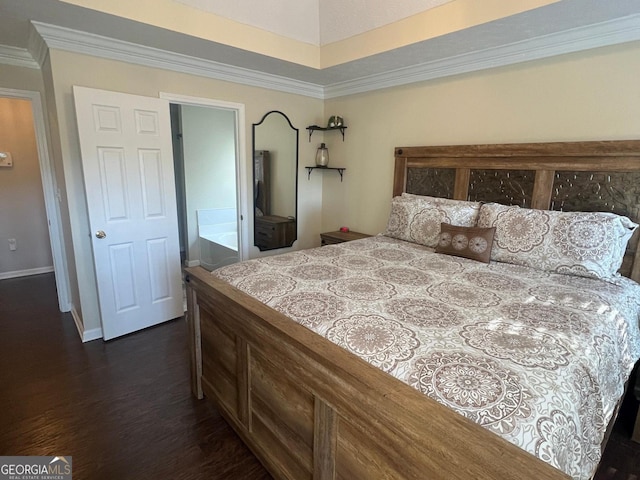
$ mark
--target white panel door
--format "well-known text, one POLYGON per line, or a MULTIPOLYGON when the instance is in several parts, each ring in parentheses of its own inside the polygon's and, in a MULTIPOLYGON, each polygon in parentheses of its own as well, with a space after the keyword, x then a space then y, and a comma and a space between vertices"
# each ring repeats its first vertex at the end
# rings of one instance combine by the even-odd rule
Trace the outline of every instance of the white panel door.
POLYGON ((182 289, 175 189, 168 100, 98 90, 74 86, 74 94, 84 176, 102 321, 103 336, 106 340, 139 330, 183 315, 182 289))

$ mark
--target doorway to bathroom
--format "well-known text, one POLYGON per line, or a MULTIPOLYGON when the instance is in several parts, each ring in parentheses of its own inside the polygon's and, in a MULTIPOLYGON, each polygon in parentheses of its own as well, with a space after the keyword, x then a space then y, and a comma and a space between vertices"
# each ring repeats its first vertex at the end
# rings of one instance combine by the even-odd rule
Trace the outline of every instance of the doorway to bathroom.
POLYGON ((243 202, 244 187, 240 147, 241 119, 244 110, 235 105, 217 102, 202 104, 202 99, 187 99, 170 97, 170 107, 176 181, 181 259, 185 266, 201 266, 209 270, 240 261, 246 257, 246 239, 243 202))

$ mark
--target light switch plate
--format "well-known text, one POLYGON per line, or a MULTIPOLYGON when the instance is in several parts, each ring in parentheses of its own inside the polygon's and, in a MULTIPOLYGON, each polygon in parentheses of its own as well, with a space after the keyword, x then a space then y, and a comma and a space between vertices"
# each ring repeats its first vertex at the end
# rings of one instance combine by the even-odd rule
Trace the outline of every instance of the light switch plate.
POLYGON ((13 166, 12 157, 10 152, 0 152, 0 167, 11 167, 13 166))

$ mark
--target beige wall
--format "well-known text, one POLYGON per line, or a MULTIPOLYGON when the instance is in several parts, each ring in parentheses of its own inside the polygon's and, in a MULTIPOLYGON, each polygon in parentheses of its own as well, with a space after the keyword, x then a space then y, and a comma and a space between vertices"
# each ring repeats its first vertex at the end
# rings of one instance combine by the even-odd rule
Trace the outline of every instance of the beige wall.
POLYGON ((330 149, 330 165, 347 167, 344 182, 326 177, 323 186, 322 230, 330 230, 344 224, 355 230, 373 234, 384 230, 389 211, 392 188, 394 147, 403 146, 490 143, 632 139, 640 139, 640 90, 637 85, 640 74, 640 41, 533 62, 427 82, 329 100, 324 104, 327 115, 342 115, 348 128, 344 143, 339 134, 323 136, 330 149))
MULTIPOLYGON (((55 98, 56 124, 60 134, 60 158, 64 176, 80 300, 85 331, 100 328, 100 322, 95 275, 92 260, 88 221, 72 91, 74 85, 155 97, 161 92, 227 101, 245 105, 246 123, 244 127, 246 153, 251 151, 251 123, 259 121, 268 110, 279 109, 287 113, 293 124, 299 128, 320 122, 323 116, 323 102, 320 100, 184 74, 51 49, 50 53, 52 90, 55 98)), ((293 247, 297 249, 319 245, 322 206, 321 199, 322 181, 314 180, 307 183, 303 166, 303 159, 299 171, 299 182, 306 182, 299 195, 299 239, 293 247)), ((301 135, 300 149, 301 159, 308 158, 311 163, 315 149, 312 144, 303 141, 301 135)), ((244 160, 248 177, 247 185, 251 185, 251 156, 249 152, 244 160)), ((250 256, 261 255, 256 247, 251 247, 250 256)), ((250 215, 247 220, 251 226, 253 220, 250 215)))
POLYGON ((18 99, 0 98, 0 151, 12 153, 13 167, 0 167, 0 275, 38 269, 52 268, 53 263, 51 253, 37 147, 31 101, 18 99), (16 240, 17 249, 10 252, 8 245, 8 238, 16 240))
MULTIPOLYGON (((71 232, 70 275, 73 303, 80 307, 86 331, 100 326, 84 192, 71 86, 79 85, 154 97, 163 92, 242 103, 246 106, 245 140, 247 185, 251 185, 251 124, 260 120, 265 112, 275 109, 283 110, 300 130, 299 195, 298 203, 299 239, 294 248, 308 248, 319 244, 318 233, 345 225, 362 232, 375 233, 383 231, 388 214, 393 175, 393 147, 411 145, 623 139, 640 138, 640 90, 636 87, 640 74, 640 42, 636 42, 507 67, 323 101, 310 98, 55 50, 50 51, 50 63, 43 68, 52 136, 52 148, 56 153, 58 185, 67 185, 62 198, 71 232), (332 165, 346 167, 344 182, 333 172, 314 172, 308 181, 304 166, 313 165, 315 150, 322 140, 329 145, 332 165), (310 143, 304 129, 308 125, 325 123, 329 114, 343 116, 348 127, 344 143, 338 132, 314 133, 310 143)), ((42 88, 38 75, 23 69, 12 77, 25 77, 22 86, 32 81, 42 88)), ((259 256, 254 247, 249 256, 259 256)))

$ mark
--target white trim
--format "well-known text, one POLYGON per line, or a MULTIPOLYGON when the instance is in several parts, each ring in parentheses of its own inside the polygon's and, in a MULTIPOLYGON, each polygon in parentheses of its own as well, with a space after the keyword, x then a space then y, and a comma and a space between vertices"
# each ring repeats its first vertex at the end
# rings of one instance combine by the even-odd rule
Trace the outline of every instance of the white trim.
MULTIPOLYGON (((237 133, 236 138, 236 164, 237 166, 236 175, 237 188, 236 192, 240 215, 238 219, 240 222, 240 235, 239 242, 240 246, 239 255, 239 262, 249 258, 249 248, 253 241, 250 242, 250 233, 253 234, 253 229, 249 229, 250 223, 248 199, 253 197, 253 177, 253 160, 251 163, 252 167, 251 172, 247 172, 247 164, 246 141, 245 134, 246 128, 245 109, 244 105, 238 104, 235 119, 236 123, 235 128, 237 133)), ((253 202, 251 202, 251 207, 253 210, 253 202)))
MULTIPOLYGON (((327 99, 475 71, 514 64, 569 53, 627 42, 640 40, 640 13, 621 18, 529 39, 522 41, 390 71, 358 78, 325 86, 220 63, 101 36, 38 22, 32 22, 35 29, 49 48, 54 48, 153 67, 165 69, 322 99, 327 99)), ((41 63, 46 54, 30 38, 30 46, 35 45, 37 60, 41 63)))
MULTIPOLYGON (((171 103, 186 105, 210 107, 234 111, 235 115, 236 147, 236 186, 237 204, 240 215, 238 219, 240 227, 239 257, 240 261, 248 258, 249 248, 249 223, 247 199, 250 185, 252 185, 252 179, 248 177, 246 165, 246 140, 245 135, 246 131, 245 108, 244 104, 213 99, 160 92, 159 97, 167 100, 171 103)), ((189 267, 200 265, 198 261, 187 262, 189 267), (190 265, 197 262, 198 265, 190 265)))
POLYGON ((171 103, 175 103, 183 105, 199 106, 212 107, 230 110, 235 110, 244 109, 244 104, 202 97, 195 97, 186 95, 163 92, 159 92, 159 98, 166 99, 171 103))
POLYGON ((33 25, 48 47, 136 64, 218 79, 235 83, 265 88, 317 98, 323 98, 323 88, 318 85, 289 78, 249 69, 230 65, 146 46, 48 24, 32 21, 33 25))
POLYGON ((71 314, 73 319, 82 342, 85 343, 94 340, 98 339, 103 338, 103 333, 101 328, 96 328, 89 330, 85 331, 83 323, 81 317, 74 306, 71 310, 71 314))
POLYGON ((35 61, 41 67, 42 67, 49 53, 47 45, 41 35, 38 33, 33 24, 31 24, 29 29, 28 46, 28 50, 35 61))
POLYGON ((190 268, 200 266, 200 260, 189 260, 185 262, 186 266, 190 268))
POLYGON ((72 307, 71 311, 70 312, 75 324, 81 340, 83 340, 84 327, 83 324, 82 320, 75 307, 72 307))
POLYGON ((0 64, 6 64, 29 68, 39 69, 40 65, 35 61, 27 49, 12 46, 0 45, 0 64))
POLYGON ((55 268, 52 266, 45 267, 41 267, 29 269, 13 271, 5 272, 0 272, 0 280, 8 279, 41 274, 53 272, 55 268))
POLYGON ((640 13, 623 18, 538 37, 522 41, 425 63, 325 86, 325 99, 333 98, 455 75, 504 66, 611 45, 640 40, 640 13))
POLYGON ((0 97, 30 100, 33 114, 35 135, 44 196, 45 206, 48 221, 49 235, 54 267, 59 307, 62 312, 71 311, 70 291, 66 255, 61 227, 61 220, 55 179, 53 165, 49 156, 46 129, 44 119, 44 112, 39 92, 0 88, 0 97))
POLYGON ((83 333, 82 338, 82 342, 84 343, 95 340, 103 338, 103 333, 101 328, 97 328, 89 330, 88 330, 83 333))

